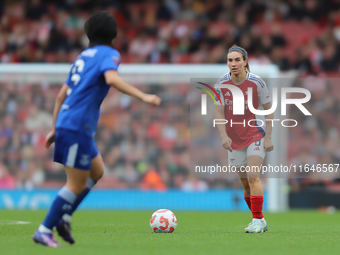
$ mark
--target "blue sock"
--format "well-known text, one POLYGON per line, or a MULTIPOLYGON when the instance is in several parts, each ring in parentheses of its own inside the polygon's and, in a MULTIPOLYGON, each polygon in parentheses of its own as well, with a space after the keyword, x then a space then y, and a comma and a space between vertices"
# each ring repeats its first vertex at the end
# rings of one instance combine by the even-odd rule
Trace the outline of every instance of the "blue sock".
POLYGON ((72 208, 69 209, 66 213, 67 215, 72 216, 72 215, 77 208, 87 195, 96 183, 93 179, 89 178, 88 178, 87 182, 87 186, 85 190, 79 195, 73 204, 72 208))
POLYGON ((59 220, 65 212, 69 210, 72 206, 76 200, 77 196, 77 195, 66 187, 63 187, 58 193, 57 197, 54 200, 47 215, 46 216, 42 224, 44 226, 48 229, 51 230, 56 226, 59 220))

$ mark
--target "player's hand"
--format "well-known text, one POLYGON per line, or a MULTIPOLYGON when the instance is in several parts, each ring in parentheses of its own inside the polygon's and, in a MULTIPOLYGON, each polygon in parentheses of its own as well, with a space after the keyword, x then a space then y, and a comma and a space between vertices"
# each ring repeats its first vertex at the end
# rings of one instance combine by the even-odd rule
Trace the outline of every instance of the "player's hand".
POLYGON ((54 143, 55 139, 55 130, 51 130, 47 136, 46 136, 45 140, 44 145, 46 149, 49 149, 52 144, 54 143))
POLYGON ((267 152, 269 152, 273 150, 274 148, 273 143, 271 139, 267 137, 265 137, 264 142, 264 150, 267 152))
POLYGON ((226 135, 222 137, 222 143, 223 147, 231 152, 233 151, 231 146, 232 142, 232 140, 226 135))
POLYGON ((156 106, 160 105, 161 101, 161 98, 156 95, 148 94, 146 94, 143 99, 143 101, 152 105, 156 106))

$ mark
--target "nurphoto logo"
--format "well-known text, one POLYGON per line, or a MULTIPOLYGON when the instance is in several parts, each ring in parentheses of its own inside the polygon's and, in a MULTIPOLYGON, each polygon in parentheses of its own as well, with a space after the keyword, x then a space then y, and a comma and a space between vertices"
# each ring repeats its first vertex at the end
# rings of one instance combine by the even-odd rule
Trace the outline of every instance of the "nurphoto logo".
MULTIPOLYGON (((245 107, 247 107, 252 114, 259 115, 268 115, 272 113, 277 109, 278 103, 278 89, 273 87, 272 105, 270 109, 266 110, 255 109, 253 105, 253 91, 252 87, 248 87, 247 91, 243 94, 242 90, 235 85, 227 84, 215 84, 214 87, 219 89, 224 88, 228 89, 228 90, 225 96, 232 96, 232 100, 226 98, 224 104, 232 109, 234 115, 244 115, 245 107), (247 100, 246 101, 244 95, 248 95, 247 100)), ((303 104, 308 102, 311 98, 311 94, 310 91, 304 88, 300 88, 282 87, 280 91, 281 98, 281 115, 286 116, 287 114, 286 109, 288 104, 295 105, 304 115, 308 116, 312 115, 303 104), (305 98, 287 98, 287 93, 297 93, 304 94, 305 98)), ((196 87, 206 92, 213 100, 215 105, 218 105, 217 101, 220 103, 219 105, 223 105, 220 93, 220 89, 216 91, 212 86, 201 82, 197 83, 207 87, 215 94, 215 98, 207 89, 196 87)), ((207 115, 207 98, 206 94, 202 94, 201 99, 201 115, 207 115)), ((285 119, 281 121, 282 126, 287 127, 294 127, 297 125, 297 121, 293 119, 285 119), (285 125, 285 122, 290 122, 295 122, 295 125, 285 125)), ((257 127, 262 127, 265 123, 259 119, 256 119, 248 121, 248 126, 257 127), (255 122, 255 125, 251 125, 250 122, 255 122)), ((227 124, 229 120, 221 119, 214 119, 213 126, 217 124, 227 124)), ((267 119, 267 121, 271 121, 273 126, 275 121, 280 121, 280 119, 267 119)), ((233 123, 236 124, 241 124, 246 125, 245 120, 241 123, 233 123)), ((230 121, 231 126, 234 124, 230 121)))

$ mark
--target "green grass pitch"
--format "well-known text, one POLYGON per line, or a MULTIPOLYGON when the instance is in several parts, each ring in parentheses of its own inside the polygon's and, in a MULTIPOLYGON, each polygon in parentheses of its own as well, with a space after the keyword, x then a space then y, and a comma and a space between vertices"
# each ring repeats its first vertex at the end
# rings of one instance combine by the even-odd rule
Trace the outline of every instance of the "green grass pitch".
POLYGON ((265 217, 269 225, 269 231, 261 234, 244 234, 244 229, 251 220, 251 213, 231 212, 175 212, 179 223, 173 234, 157 234, 152 232, 149 226, 149 218, 153 212, 139 211, 78 211, 73 218, 73 233, 77 243, 71 246, 64 242, 57 236, 58 241, 64 246, 58 249, 46 247, 33 243, 31 236, 45 215, 46 211, 14 211, 0 210, 0 254, 9 255, 70 254, 74 255, 139 254, 146 255, 155 254, 159 255, 172 254, 192 254, 199 255, 230 254, 234 255, 243 254, 286 254, 290 255, 297 254, 339 254, 340 248, 340 212, 331 215, 313 211, 296 211, 274 214, 266 213, 265 217), (29 224, 17 224, 17 221, 31 222, 29 224))

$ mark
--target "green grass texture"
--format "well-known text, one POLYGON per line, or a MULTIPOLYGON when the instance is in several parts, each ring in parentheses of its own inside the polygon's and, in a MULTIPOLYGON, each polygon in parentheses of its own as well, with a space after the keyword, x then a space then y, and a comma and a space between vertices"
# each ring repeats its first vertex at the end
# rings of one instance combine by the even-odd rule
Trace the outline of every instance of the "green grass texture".
POLYGON ((55 233, 57 239, 63 247, 51 248, 36 244, 32 240, 32 235, 45 216, 46 211, 15 210, 0 210, 0 255, 7 255, 41 255, 58 254, 69 255, 99 255, 114 254, 149 255, 184 254, 207 255, 221 254, 225 255, 252 254, 260 254, 264 255, 279 254, 291 255, 296 254, 315 254, 320 255, 340 253, 340 213, 328 214, 317 211, 291 211, 283 213, 265 213, 265 218, 268 223, 269 231, 261 234, 244 234, 244 229, 251 220, 251 213, 239 212, 190 212, 174 211, 178 221, 177 229, 172 233, 153 233, 148 222, 153 211, 79 211, 74 214, 72 221, 73 235, 77 241, 73 246, 65 242, 55 233))

